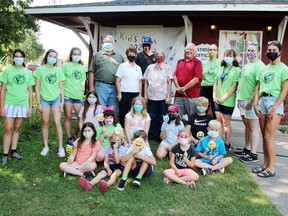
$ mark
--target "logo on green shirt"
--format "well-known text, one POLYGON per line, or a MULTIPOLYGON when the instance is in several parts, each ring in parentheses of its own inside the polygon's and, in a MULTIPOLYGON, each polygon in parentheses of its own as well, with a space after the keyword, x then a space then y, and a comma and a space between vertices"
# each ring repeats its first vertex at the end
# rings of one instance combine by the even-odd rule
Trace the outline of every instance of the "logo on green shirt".
POLYGON ((57 80, 57 73, 53 73, 55 74, 49 74, 45 77, 45 81, 49 83, 50 84, 54 84, 57 80))
POLYGON ((214 74, 215 72, 215 67, 211 67, 207 70, 207 74, 210 75, 214 74))
POLYGON ((22 85, 24 82, 25 84, 26 78, 25 74, 20 75, 22 74, 18 74, 13 77, 13 81, 18 85, 22 85))
POLYGON ((269 83, 274 79, 275 75, 276 72, 267 72, 269 73, 265 74, 263 79, 265 84, 268 84, 269 83))
POLYGON ((76 79, 76 80, 80 80, 82 78, 82 74, 81 71, 77 70, 74 70, 72 73, 72 77, 76 79))

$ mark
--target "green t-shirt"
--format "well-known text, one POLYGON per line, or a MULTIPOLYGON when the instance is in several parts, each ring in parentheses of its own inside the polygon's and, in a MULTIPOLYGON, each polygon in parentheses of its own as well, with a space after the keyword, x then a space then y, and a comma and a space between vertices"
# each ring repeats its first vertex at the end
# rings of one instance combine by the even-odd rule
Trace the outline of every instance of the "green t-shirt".
POLYGON ((103 53, 101 52, 97 52, 93 57, 89 70, 90 71, 94 72, 94 78, 95 80, 99 80, 111 83, 115 83, 115 75, 118 68, 120 64, 124 62, 124 59, 122 55, 118 53, 113 53, 109 56, 101 54, 103 53))
POLYGON ((105 148, 110 145, 109 141, 108 140, 108 135, 112 132, 113 132, 115 128, 117 127, 118 128, 122 128, 122 126, 118 123, 116 126, 116 127, 112 124, 111 126, 98 126, 96 129, 97 134, 96 138, 98 139, 101 136, 103 128, 107 129, 106 130, 106 132, 103 140, 101 145, 104 149, 105 148))
POLYGON ((247 101, 251 99, 254 93, 256 85, 257 85, 257 77, 260 75, 258 75, 260 72, 265 66, 265 64, 261 61, 260 60, 255 62, 250 62, 244 66, 239 75, 239 81, 237 91, 237 99, 247 101))
POLYGON ((7 87, 6 88, 4 104, 7 104, 17 106, 29 106, 29 94, 28 87, 34 85, 35 81, 32 75, 31 71, 24 67, 22 68, 18 68, 14 66, 11 66, 11 67, 5 70, 0 76, 0 82, 6 83, 7 87))
MULTIPOLYGON (((216 97, 220 99, 221 98, 227 93, 232 86, 234 82, 238 82, 239 78, 240 69, 241 68, 232 66, 233 67, 226 67, 224 72, 224 67, 219 68, 218 71, 217 76, 218 84, 216 90, 216 97)), ((234 93, 231 94, 230 97, 225 100, 221 105, 227 106, 230 107, 235 107, 236 91, 235 89, 234 93)))
POLYGON ((201 85, 204 86, 213 86, 216 79, 218 69, 221 67, 221 60, 217 59, 213 61, 208 60, 203 63, 203 67, 202 80, 201 85))
POLYGON ((62 70, 66 79, 64 85, 64 95, 70 98, 75 99, 83 99, 83 91, 82 84, 86 79, 86 72, 85 67, 81 64, 76 64, 72 62, 67 62, 69 63, 64 64, 62 68, 62 70))
POLYGON ((261 96, 264 92, 267 93, 271 94, 275 97, 278 98, 282 90, 281 86, 284 81, 288 79, 288 68, 285 64, 281 62, 281 63, 275 65, 269 64, 265 66, 263 70, 259 73, 257 80, 259 80, 260 84, 259 96, 261 96))
POLYGON ((46 65, 37 68, 35 72, 34 71, 33 76, 40 80, 40 97, 46 101, 52 101, 56 99, 60 94, 60 82, 65 80, 64 74, 60 68, 56 67, 51 68, 46 65))

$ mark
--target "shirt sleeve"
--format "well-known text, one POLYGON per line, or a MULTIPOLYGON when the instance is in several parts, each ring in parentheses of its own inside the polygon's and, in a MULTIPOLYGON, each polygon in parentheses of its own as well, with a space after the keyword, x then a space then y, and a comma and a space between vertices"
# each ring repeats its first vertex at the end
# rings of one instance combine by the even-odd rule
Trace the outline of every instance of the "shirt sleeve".
POLYGON ((163 122, 161 127, 161 131, 165 131, 165 130, 168 125, 168 123, 167 122, 163 122))
POLYGON ((119 150, 119 156, 121 157, 125 155, 127 150, 124 146, 121 145, 118 150, 119 150))
POLYGON ((1 75, 0 73, 0 82, 7 83, 8 81, 8 74, 6 69, 1 75))
POLYGON ((115 75, 116 76, 120 78, 122 78, 123 73, 122 72, 123 62, 118 68, 115 75))
POLYGON ((78 116, 78 117, 82 118, 83 117, 84 107, 83 105, 80 109, 78 116))
POLYGON ((35 85, 35 80, 32 74, 31 73, 30 71, 29 74, 30 72, 28 85, 31 86, 35 85))
POLYGON ((198 143, 197 147, 196 148, 196 152, 203 152, 203 139, 205 138, 200 139, 200 141, 198 143))
POLYGON ((202 66, 202 62, 201 61, 197 59, 198 61, 193 64, 196 64, 194 70, 194 77, 201 79, 202 79, 202 70, 203 72, 202 66))
POLYGON ((96 144, 93 146, 92 152, 94 152, 94 153, 99 151, 101 148, 100 142, 98 140, 94 143, 96 144))
POLYGON ((239 80, 239 76, 241 69, 238 67, 235 68, 235 73, 233 79, 234 77, 233 82, 238 82, 239 80))
POLYGON ((66 80, 66 79, 62 70, 62 69, 59 68, 59 80, 62 81, 66 80))
POLYGON ((221 138, 217 138, 216 142, 217 141, 219 145, 219 154, 221 155, 225 155, 227 153, 225 147, 224 142, 221 138))

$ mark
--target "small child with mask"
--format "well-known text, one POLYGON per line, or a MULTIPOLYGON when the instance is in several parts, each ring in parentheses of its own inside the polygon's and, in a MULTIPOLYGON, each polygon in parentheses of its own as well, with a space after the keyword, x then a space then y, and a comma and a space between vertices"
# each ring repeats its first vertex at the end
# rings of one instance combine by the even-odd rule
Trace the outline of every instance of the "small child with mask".
POLYGON ((226 153, 224 142, 220 137, 219 139, 219 132, 221 127, 221 123, 219 121, 215 120, 211 120, 208 125, 208 136, 206 136, 200 140, 197 146, 196 151, 199 157, 200 158, 196 160, 196 167, 201 168, 203 169, 201 169, 203 176, 210 174, 215 171, 217 171, 221 173, 224 173, 226 167, 233 162, 233 159, 230 157, 223 158, 226 153))
POLYGON ((164 121, 161 128, 160 139, 162 140, 157 150, 156 156, 160 159, 162 159, 166 157, 173 147, 175 145, 178 143, 178 134, 183 128, 184 130, 184 125, 180 119, 179 110, 178 106, 174 104, 168 107, 167 115, 163 116, 164 121))
POLYGON ((192 137, 191 141, 196 145, 197 145, 199 141, 202 137, 207 136, 207 127, 209 122, 213 119, 212 116, 207 114, 206 112, 208 108, 209 102, 207 98, 203 97, 199 97, 196 103, 196 105, 197 113, 194 114, 189 117, 189 120, 187 124, 187 128, 190 132, 191 130, 192 137))

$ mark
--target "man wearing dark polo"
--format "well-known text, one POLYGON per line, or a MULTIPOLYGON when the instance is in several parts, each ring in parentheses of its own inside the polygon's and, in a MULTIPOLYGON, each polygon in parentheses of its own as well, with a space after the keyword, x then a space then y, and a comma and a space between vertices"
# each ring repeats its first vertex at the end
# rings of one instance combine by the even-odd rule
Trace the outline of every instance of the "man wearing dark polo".
POLYGON ((89 86, 89 90, 95 89, 98 95, 99 103, 103 106, 109 107, 114 105, 114 110, 118 116, 119 107, 117 97, 117 92, 115 82, 115 75, 118 68, 120 64, 124 62, 124 59, 122 55, 113 51, 115 40, 112 35, 106 35, 103 41, 102 50, 94 54, 92 61, 89 68, 88 78, 89 86), (95 81, 95 86, 93 85, 95 81))

